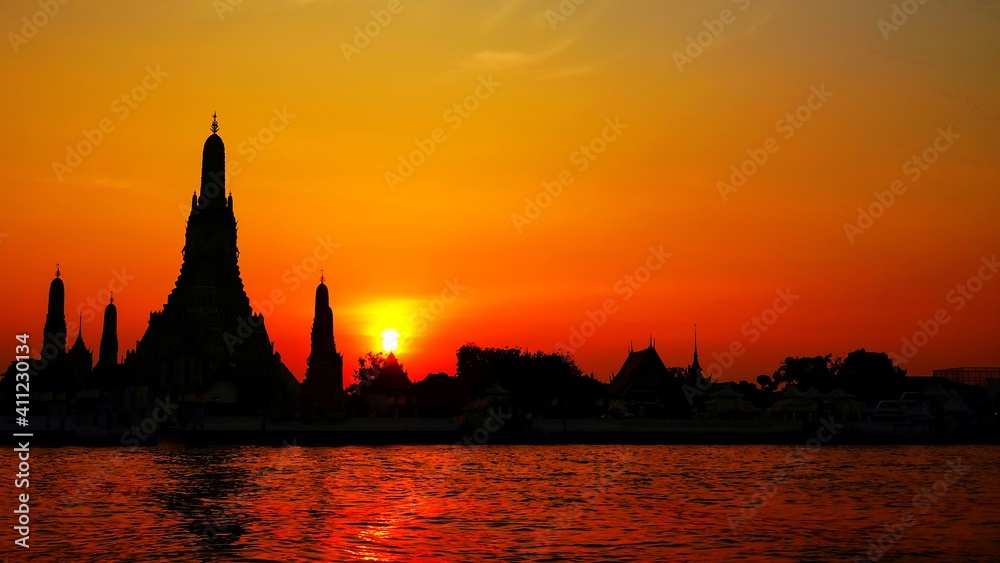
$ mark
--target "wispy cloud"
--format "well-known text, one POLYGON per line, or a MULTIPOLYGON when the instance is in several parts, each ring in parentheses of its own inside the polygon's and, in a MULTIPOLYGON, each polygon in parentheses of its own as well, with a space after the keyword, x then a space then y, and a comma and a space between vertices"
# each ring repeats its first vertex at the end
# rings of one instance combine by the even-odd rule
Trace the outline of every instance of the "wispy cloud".
POLYGON ((470 59, 466 61, 465 67, 470 70, 494 70, 519 66, 526 66, 538 64, 548 60, 566 50, 576 41, 575 37, 560 41, 545 49, 535 52, 516 50, 487 50, 474 53, 470 59))

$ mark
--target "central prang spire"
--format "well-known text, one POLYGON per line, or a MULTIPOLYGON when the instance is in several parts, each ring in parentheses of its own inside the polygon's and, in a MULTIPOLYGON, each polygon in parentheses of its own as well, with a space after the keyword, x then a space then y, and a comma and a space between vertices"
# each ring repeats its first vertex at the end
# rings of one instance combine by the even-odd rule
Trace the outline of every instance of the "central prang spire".
MULTIPOLYGON (((235 396, 224 393, 224 400, 234 402, 238 407, 228 407, 225 412, 258 413, 265 407, 275 407, 295 398, 300 384, 281 361, 266 331, 263 315, 254 311, 245 290, 238 265, 237 222, 225 188, 225 146, 218 133, 217 113, 213 118, 211 133, 204 142, 200 194, 195 198, 186 226, 180 273, 162 309, 151 313, 146 331, 134 350, 126 354, 124 365, 148 387, 149 397, 201 397, 195 402, 216 396, 217 389, 234 390, 235 396)), ((112 358, 112 342, 109 337, 107 357, 112 358)))
POLYGON ((225 149, 223 141, 217 133, 218 129, 217 114, 213 113, 213 121, 211 127, 212 134, 206 139, 203 150, 200 197, 202 201, 201 207, 213 207, 217 206, 224 207, 226 201, 225 160, 225 149))

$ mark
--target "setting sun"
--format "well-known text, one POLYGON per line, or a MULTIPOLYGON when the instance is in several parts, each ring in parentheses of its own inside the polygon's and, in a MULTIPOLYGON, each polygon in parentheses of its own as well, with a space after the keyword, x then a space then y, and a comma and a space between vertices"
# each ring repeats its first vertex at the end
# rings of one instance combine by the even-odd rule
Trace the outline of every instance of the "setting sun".
POLYGON ((389 328, 381 332, 382 340, 382 347, 387 352, 393 352, 397 349, 398 345, 399 333, 395 329, 389 328))

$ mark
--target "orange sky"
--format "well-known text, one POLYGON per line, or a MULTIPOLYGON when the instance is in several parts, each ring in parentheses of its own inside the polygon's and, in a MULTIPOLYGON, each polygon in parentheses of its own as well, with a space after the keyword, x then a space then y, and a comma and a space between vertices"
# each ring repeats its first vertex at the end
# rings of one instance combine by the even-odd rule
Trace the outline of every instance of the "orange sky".
POLYGON ((622 364, 630 340, 644 346, 651 332, 667 365, 690 363, 692 324, 698 323, 702 364, 731 348, 743 353, 712 368, 724 380, 772 372, 787 355, 843 354, 860 347, 903 354, 903 342, 943 308, 947 320, 915 350, 907 366, 914 375, 959 365, 1000 365, 1000 283, 983 263, 1000 252, 1000 88, 1000 14, 995 6, 960 0, 927 1, 894 29, 877 24, 893 17, 893 2, 745 2, 588 1, 558 17, 558 0, 477 2, 235 1, 69 3, 50 16, 33 1, 3 2, 0 17, 7 42, 0 63, 5 86, 0 257, 4 266, 0 332, 41 335, 48 284, 59 261, 67 289, 67 318, 85 313, 84 340, 96 350, 105 290, 133 276, 116 294, 123 351, 141 337, 150 311, 161 308, 179 272, 186 209, 199 180, 201 148, 216 110, 230 165, 244 281, 287 365, 302 378, 319 267, 326 269, 338 340, 348 372, 389 326, 401 332, 399 356, 416 379, 432 371, 454 372, 454 351, 465 342, 553 351, 559 342, 573 346, 580 367, 605 379, 622 364), (735 192, 729 176, 753 154, 762 162, 735 192), (859 205, 879 215, 859 233, 859 205), (935 161, 922 169, 909 159, 926 151, 935 161), (583 324, 606 306, 600 328, 583 324), (76 163, 67 146, 89 152, 76 163))

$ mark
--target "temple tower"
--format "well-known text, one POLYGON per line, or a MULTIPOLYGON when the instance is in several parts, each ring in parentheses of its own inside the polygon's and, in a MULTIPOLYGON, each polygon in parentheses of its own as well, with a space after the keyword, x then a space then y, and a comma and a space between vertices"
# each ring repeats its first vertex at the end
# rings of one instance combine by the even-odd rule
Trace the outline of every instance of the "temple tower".
POLYGON ((55 276, 50 284, 48 298, 48 307, 43 332, 43 347, 42 354, 52 360, 65 354, 67 342, 67 325, 65 317, 65 289, 58 263, 55 276))
POLYGON ((171 396, 193 401, 238 404, 240 412, 270 412, 298 392, 299 384, 282 362, 267 334, 263 316, 253 311, 242 281, 238 264, 237 222, 233 212, 232 196, 226 197, 225 146, 220 136, 217 118, 213 115, 211 134, 203 144, 200 191, 192 199, 192 208, 187 222, 180 274, 162 310, 151 313, 147 330, 133 351, 126 355, 125 365, 137 378, 137 386, 147 386, 147 396, 171 396))
POLYGON ((311 351, 307 362, 308 366, 303 384, 303 398, 308 410, 314 410, 319 414, 339 414, 343 407, 343 359, 336 349, 334 337, 333 314, 330 304, 329 291, 325 283, 325 276, 321 274, 320 282, 316 290, 314 319, 311 334, 311 351))
POLYGON ((113 292, 109 298, 109 302, 105 309, 102 336, 100 341, 98 365, 110 365, 117 364, 119 347, 117 332, 117 309, 114 303, 113 292))

